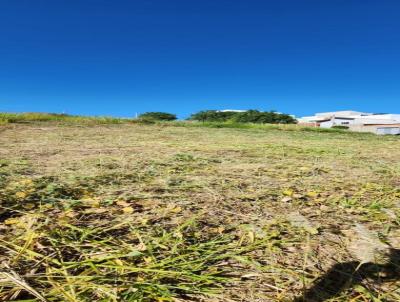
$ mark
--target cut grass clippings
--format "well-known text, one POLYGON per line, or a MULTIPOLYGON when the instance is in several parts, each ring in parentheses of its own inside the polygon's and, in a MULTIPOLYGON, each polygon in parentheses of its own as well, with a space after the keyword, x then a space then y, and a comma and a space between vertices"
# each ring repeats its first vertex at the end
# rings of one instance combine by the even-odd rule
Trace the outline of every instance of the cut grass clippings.
POLYGON ((33 121, 3 127, 0 133, 0 301, 295 301, 307 300, 320 301, 400 301, 397 257, 385 255, 388 250, 393 256, 400 247, 400 170, 399 159, 400 142, 398 138, 335 132, 295 131, 289 126, 248 125, 242 129, 235 127, 205 127, 196 123, 155 123, 150 125, 129 123, 86 125, 49 121, 33 121), (358 278, 346 279, 342 273, 349 272, 358 278), (363 252, 356 248, 361 244, 369 249, 363 252))

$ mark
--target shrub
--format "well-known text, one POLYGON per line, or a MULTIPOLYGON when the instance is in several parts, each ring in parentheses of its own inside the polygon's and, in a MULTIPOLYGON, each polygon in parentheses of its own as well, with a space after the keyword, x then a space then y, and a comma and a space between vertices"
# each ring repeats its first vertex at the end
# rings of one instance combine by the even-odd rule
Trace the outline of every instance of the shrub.
POLYGON ((177 119, 176 115, 174 114, 162 112, 147 112, 142 114, 137 118, 144 120, 165 121, 172 121, 177 119))
POLYGON ((334 125, 336 126, 332 126, 332 128, 337 129, 349 129, 349 127, 348 126, 340 125, 334 125))
POLYGON ((8 119, 2 118, 0 115, 0 125, 3 125, 8 123, 8 119))

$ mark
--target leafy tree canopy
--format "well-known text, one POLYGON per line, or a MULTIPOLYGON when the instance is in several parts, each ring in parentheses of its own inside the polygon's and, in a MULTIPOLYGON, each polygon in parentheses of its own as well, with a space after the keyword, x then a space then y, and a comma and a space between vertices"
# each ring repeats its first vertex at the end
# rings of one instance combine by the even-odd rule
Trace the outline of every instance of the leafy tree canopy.
POLYGON ((207 110, 205 111, 201 111, 191 115, 190 120, 195 120, 205 122, 227 122, 254 123, 286 124, 293 124, 297 122, 291 115, 279 113, 272 111, 266 112, 255 110, 250 110, 243 112, 225 111, 207 110))
POLYGON ((176 118, 178 117, 174 114, 163 112, 145 112, 147 113, 140 114, 138 118, 143 119, 161 121, 170 121, 178 119, 176 118))

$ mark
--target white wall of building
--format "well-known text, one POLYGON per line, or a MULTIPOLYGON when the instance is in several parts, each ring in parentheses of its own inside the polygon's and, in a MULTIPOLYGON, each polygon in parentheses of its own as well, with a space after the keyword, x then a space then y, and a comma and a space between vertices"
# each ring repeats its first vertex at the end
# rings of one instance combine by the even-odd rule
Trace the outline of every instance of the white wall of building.
POLYGON ((365 131, 380 134, 399 134, 400 128, 397 124, 400 124, 400 114, 375 114, 352 111, 339 111, 335 112, 316 113, 314 116, 308 116, 297 120, 301 123, 315 123, 322 128, 330 128, 334 126, 348 126, 354 131, 365 131), (378 126, 380 125, 388 125, 386 126, 378 126), (393 127, 389 126, 393 124, 393 127))
POLYGON ((320 123, 320 127, 323 128, 330 128, 334 126, 348 126, 352 125, 356 123, 356 120, 354 119, 346 119, 336 118, 332 118, 331 120, 323 122, 320 123))
POLYGON ((400 122, 400 114, 377 114, 375 115, 363 116, 359 118, 363 120, 369 120, 373 121, 377 120, 382 121, 400 122))
POLYGON ((376 130, 376 134, 381 135, 400 135, 400 127, 377 127, 376 130))

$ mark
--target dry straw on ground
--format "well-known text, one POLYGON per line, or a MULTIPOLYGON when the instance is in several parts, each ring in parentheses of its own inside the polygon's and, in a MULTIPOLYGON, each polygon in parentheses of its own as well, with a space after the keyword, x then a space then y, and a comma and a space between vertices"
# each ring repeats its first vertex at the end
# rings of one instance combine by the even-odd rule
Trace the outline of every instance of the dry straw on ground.
POLYGON ((400 301, 399 264, 394 256, 400 247, 400 142, 399 138, 345 133, 325 133, 268 129, 218 129, 198 127, 174 127, 170 125, 138 125, 132 124, 98 125, 59 124, 45 122, 29 124, 7 124, 0 127, 0 301, 294 301, 400 301), (374 259, 386 251, 390 254, 383 263, 374 259))

